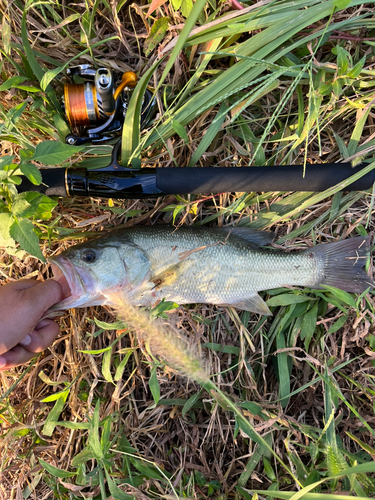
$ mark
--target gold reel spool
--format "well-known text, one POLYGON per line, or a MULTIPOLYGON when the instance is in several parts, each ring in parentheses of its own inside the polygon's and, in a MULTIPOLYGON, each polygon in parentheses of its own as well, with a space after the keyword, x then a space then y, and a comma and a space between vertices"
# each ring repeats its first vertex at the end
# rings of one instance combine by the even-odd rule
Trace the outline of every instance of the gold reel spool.
POLYGON ((64 84, 64 96, 66 116, 69 122, 72 127, 96 125, 100 117, 96 88, 94 84, 90 82, 87 82, 83 84, 64 84))
MULTIPOLYGON (((64 91, 65 112, 71 127, 96 126, 102 121, 108 119, 108 114, 103 111, 101 99, 93 82, 86 82, 82 84, 64 84, 64 91)), ((134 88, 137 82, 137 76, 133 71, 127 71, 122 76, 122 81, 116 89, 113 96, 114 101, 116 101, 125 87, 134 88)))

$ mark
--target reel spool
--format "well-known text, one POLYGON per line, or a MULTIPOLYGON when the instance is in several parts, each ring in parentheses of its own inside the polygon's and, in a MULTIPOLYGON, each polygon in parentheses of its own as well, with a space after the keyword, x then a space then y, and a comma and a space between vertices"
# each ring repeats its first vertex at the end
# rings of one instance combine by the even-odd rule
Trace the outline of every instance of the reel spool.
MULTIPOLYGON (((66 143, 72 145, 79 145, 89 142, 95 144, 107 141, 120 133, 124 120, 130 98, 131 90, 137 85, 137 75, 131 71, 125 72, 117 85, 116 75, 109 68, 100 68, 96 70, 87 64, 73 67, 66 70, 69 76, 77 75, 87 81, 83 83, 69 83, 64 85, 63 107, 67 119, 72 129, 84 129, 78 134, 71 133, 65 138, 66 143)), ((147 89, 143 101, 141 113, 141 128, 147 126, 155 111, 155 100, 151 92, 147 89)))

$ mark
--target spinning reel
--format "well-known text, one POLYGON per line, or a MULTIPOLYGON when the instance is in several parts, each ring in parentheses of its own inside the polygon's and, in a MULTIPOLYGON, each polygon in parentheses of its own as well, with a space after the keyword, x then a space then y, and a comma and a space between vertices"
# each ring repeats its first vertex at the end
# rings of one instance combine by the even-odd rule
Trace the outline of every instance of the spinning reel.
MULTIPOLYGON (((79 145, 90 142, 94 144, 102 143, 120 134, 127 110, 132 91, 137 83, 137 75, 131 71, 125 72, 121 79, 108 68, 100 68, 96 70, 89 64, 75 66, 67 69, 67 75, 72 77, 76 75, 85 81, 81 83, 69 83, 64 85, 63 108, 67 119, 72 129, 80 132, 68 134, 65 140, 68 145, 79 145)), ((141 111, 141 128, 146 127, 154 115, 156 103, 151 91, 146 88, 141 111)))

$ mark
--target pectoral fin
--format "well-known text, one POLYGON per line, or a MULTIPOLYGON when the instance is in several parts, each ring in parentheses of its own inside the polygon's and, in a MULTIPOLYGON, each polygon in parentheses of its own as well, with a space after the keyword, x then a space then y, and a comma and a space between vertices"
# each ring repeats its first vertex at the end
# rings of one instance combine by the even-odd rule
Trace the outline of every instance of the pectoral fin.
POLYGON ((250 296, 243 300, 236 303, 226 304, 220 304, 222 305, 229 306, 263 315, 272 315, 272 314, 264 300, 256 293, 256 294, 250 296))
POLYGON ((153 276, 149 281, 155 284, 154 289, 159 289, 165 286, 169 286, 176 282, 178 275, 179 268, 181 267, 181 264, 177 264, 172 266, 171 266, 157 275, 153 276))

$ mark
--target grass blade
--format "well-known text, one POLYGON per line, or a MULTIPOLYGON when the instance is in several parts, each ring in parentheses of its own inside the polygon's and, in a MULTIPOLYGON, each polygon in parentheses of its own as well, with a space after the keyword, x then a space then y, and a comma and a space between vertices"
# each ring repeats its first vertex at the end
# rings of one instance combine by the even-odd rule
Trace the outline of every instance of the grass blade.
POLYGON ((209 147, 219 131, 223 123, 228 112, 228 106, 224 101, 220 107, 208 130, 200 142, 189 162, 188 167, 193 167, 199 160, 209 147))
POLYGON ((165 68, 163 72, 158 85, 157 90, 159 89, 173 66, 175 61, 189 36, 191 31, 196 23, 198 18, 202 11, 206 3, 206 0, 196 0, 190 13, 188 19, 187 19, 175 46, 173 49, 165 68))

